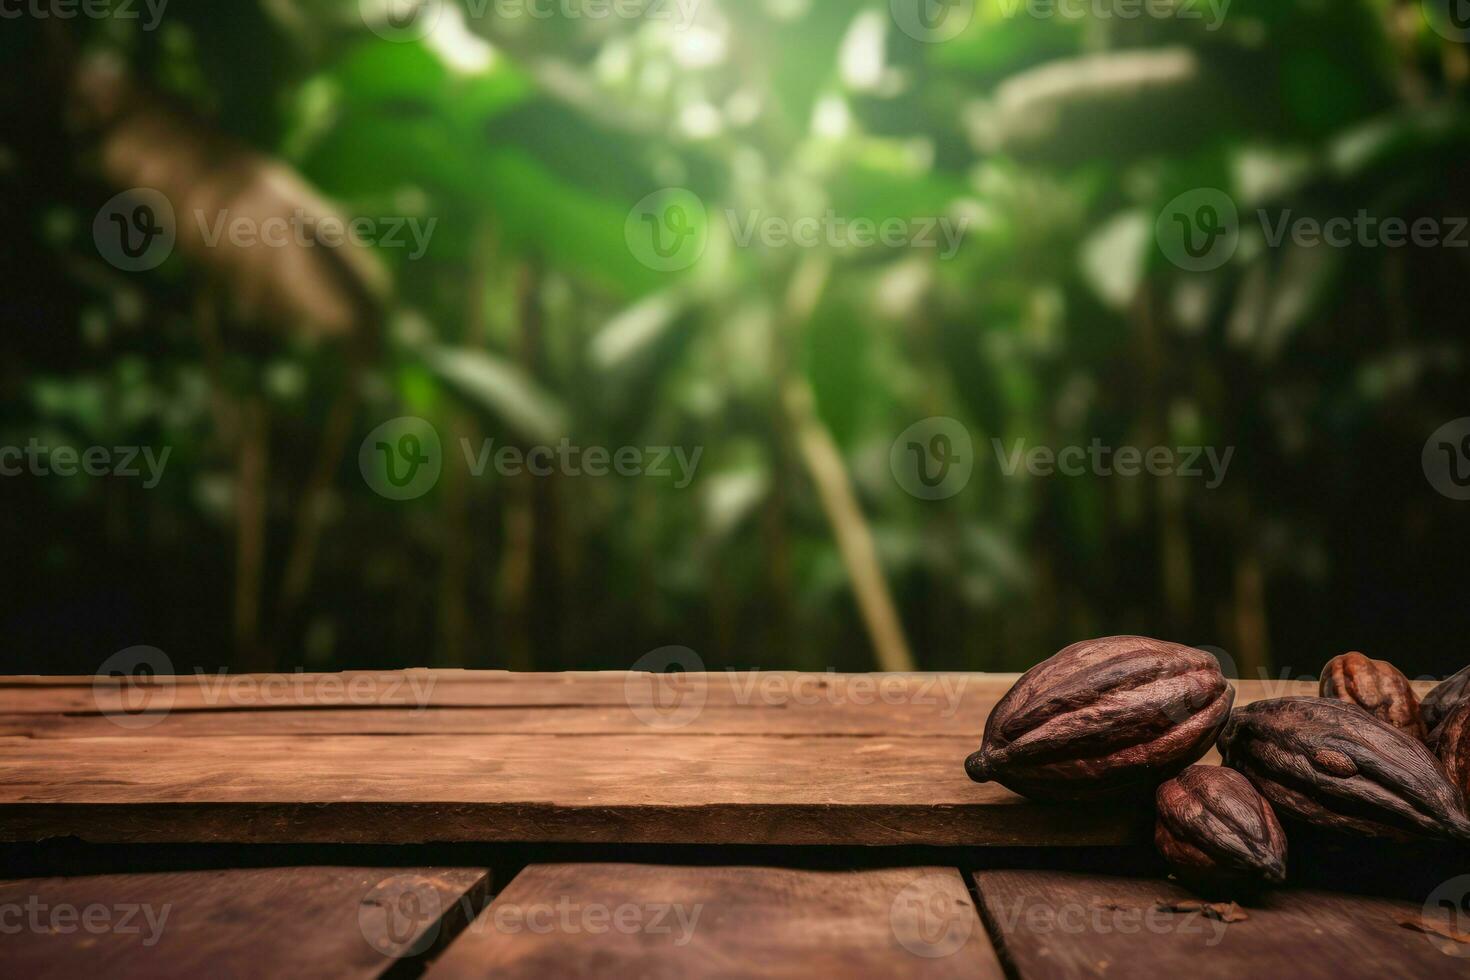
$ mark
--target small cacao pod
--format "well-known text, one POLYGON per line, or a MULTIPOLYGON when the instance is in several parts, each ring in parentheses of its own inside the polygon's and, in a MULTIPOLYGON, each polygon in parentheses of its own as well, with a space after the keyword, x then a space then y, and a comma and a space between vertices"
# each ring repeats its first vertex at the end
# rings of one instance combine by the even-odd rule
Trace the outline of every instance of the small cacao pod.
POLYGON ((1231 769, 1214 766, 1194 765, 1159 786, 1156 793, 1157 817, 1154 842, 1160 854, 1183 879, 1212 884, 1284 882, 1286 873, 1286 837, 1269 803, 1243 775, 1231 769))
POLYGON ((1354 834, 1395 839, 1444 838, 1470 840, 1470 820, 1461 791, 1448 781, 1425 744, 1363 711, 1335 699, 1292 697, 1255 702, 1234 712, 1220 736, 1220 748, 1226 765, 1243 773, 1280 813, 1312 825, 1354 834))
POLYGON ((1423 741, 1427 732, 1420 716, 1419 702, 1407 677, 1389 662, 1371 659, 1360 653, 1352 652, 1334 658, 1325 666, 1320 679, 1320 696, 1357 705, 1380 720, 1423 741))
POLYGON ((1440 725, 1453 708, 1470 697, 1470 667, 1466 667, 1439 684, 1423 697, 1420 707, 1423 723, 1431 731, 1440 725))
POLYGON ((1037 800, 1078 800, 1130 794, 1144 795, 1206 753, 1228 715, 1235 695, 1213 657, 1203 651, 1154 639, 1126 636, 1077 642, 1025 673, 997 704, 988 718, 980 749, 966 760, 966 772, 977 782, 997 781, 1014 791, 1037 800))
POLYGON ((1430 735, 1430 747, 1437 755, 1448 779, 1463 793, 1470 794, 1470 701, 1458 704, 1430 735))

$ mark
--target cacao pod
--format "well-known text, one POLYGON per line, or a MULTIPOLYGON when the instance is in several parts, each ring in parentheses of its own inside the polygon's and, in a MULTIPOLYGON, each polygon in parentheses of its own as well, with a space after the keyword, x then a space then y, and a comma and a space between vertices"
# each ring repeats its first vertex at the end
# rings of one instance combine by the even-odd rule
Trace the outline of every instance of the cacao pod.
POLYGON ((1437 755, 1448 779, 1463 793, 1470 793, 1470 701, 1459 703, 1430 735, 1430 747, 1437 755))
POLYGON ((1155 842, 1158 851, 1181 877, 1215 885, 1263 880, 1274 884, 1285 881, 1287 838, 1270 805, 1244 776, 1234 770, 1215 766, 1194 765, 1159 786, 1156 793, 1157 815, 1155 842))
POLYGON ((1309 824, 1349 833, 1402 840, 1424 837, 1470 840, 1470 820, 1461 791, 1449 782, 1425 744, 1355 707, 1333 699, 1292 697, 1256 702, 1234 712, 1220 736, 1220 748, 1226 765, 1243 773, 1280 813, 1309 824))
POLYGON ((997 704, 988 719, 980 749, 966 760, 966 772, 977 782, 997 781, 1014 791, 1037 800, 1078 800, 1130 794, 1144 795, 1206 753, 1228 715, 1235 695, 1213 658, 1203 651, 1149 638, 1124 636, 1077 642, 1025 673, 997 704))
POLYGON ((1421 703, 1421 713, 1423 722, 1427 729, 1431 731, 1440 725, 1453 708, 1470 697, 1470 667, 1466 667, 1438 685, 1425 695, 1421 703))
POLYGON ((1325 666, 1320 679, 1321 696, 1357 705, 1380 720, 1423 741, 1427 733, 1420 716, 1419 702, 1407 677, 1388 662, 1369 658, 1354 651, 1334 658, 1325 666))

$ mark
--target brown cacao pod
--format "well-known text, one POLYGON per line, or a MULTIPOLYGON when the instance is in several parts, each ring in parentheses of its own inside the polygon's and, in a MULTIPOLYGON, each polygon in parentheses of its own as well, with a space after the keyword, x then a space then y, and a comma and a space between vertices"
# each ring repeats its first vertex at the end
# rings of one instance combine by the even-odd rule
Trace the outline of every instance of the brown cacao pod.
POLYGON ((1334 658, 1325 666, 1320 679, 1320 696, 1357 705, 1380 720, 1423 741, 1427 735, 1420 715, 1419 701, 1407 677, 1389 662, 1371 659, 1360 653, 1352 652, 1334 658))
POLYGON ((1264 881, 1276 884, 1285 881, 1287 840, 1270 804, 1244 776, 1232 769, 1195 764, 1159 786, 1156 793, 1157 815, 1155 842, 1158 851, 1181 877, 1211 884, 1264 881))
POLYGON ((966 772, 977 782, 997 781, 1018 793, 1039 800, 1077 800, 1131 794, 1144 795, 1206 753, 1229 713, 1235 694, 1212 657, 1203 651, 1149 638, 1124 636, 1077 642, 1025 673, 990 713, 980 749, 966 760, 966 772))
POLYGON ((1470 667, 1466 667, 1441 683, 1425 695, 1421 703, 1421 714, 1424 725, 1431 731, 1439 726, 1452 709, 1470 697, 1470 667))
POLYGON ((1443 838, 1470 840, 1470 820, 1461 791, 1448 780, 1425 744, 1363 711, 1335 699, 1290 697, 1256 702, 1234 712, 1220 736, 1220 748, 1226 765, 1243 773, 1283 816, 1341 832, 1394 839, 1443 838))
POLYGON ((1458 704, 1430 735, 1430 747, 1437 755, 1447 777, 1462 793, 1470 794, 1470 701, 1458 704))

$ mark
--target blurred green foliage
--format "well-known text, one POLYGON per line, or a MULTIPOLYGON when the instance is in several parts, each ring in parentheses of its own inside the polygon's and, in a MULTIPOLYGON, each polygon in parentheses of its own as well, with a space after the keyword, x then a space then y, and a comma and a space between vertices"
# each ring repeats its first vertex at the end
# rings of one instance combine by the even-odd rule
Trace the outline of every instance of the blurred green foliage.
POLYGON ((12 583, 1 611, 8 671, 87 672, 115 649, 146 642, 187 666, 620 668, 666 643, 693 647, 709 665, 871 669, 874 646, 786 395, 810 390, 819 427, 835 441, 918 665, 1019 670, 1080 636, 1132 631, 1224 648, 1241 669, 1308 673, 1350 647, 1424 673, 1461 666, 1466 507, 1433 492, 1418 462, 1428 433, 1465 412, 1464 249, 1269 247, 1247 217, 1238 253, 1218 270, 1188 273, 1165 259, 1152 229, 1166 203, 1192 188, 1224 188, 1242 207, 1308 215, 1467 215, 1467 48, 1432 31, 1417 4, 1385 0, 1233 0, 1222 19, 1033 16, 1018 2, 982 0, 960 37, 926 44, 899 31, 886 0, 703 0, 686 30, 654 18, 505 18, 470 0, 450 0, 428 38, 391 40, 370 29, 374 7, 352 0, 171 0, 157 31, 129 21, 3 24, 0 159, 4 227, 0 444, 171 446, 168 474, 157 488, 89 477, 0 480, 12 583), (378 248, 395 284, 359 376, 343 371, 350 343, 234 324, 217 359, 199 330, 214 285, 182 254, 152 273, 121 273, 98 258, 91 220, 112 193, 67 109, 64 44, 121 56, 134 77, 219 132, 292 167, 348 214, 436 219, 428 252, 378 248), (1227 480, 1005 475, 992 446, 1027 444, 1236 447, 1227 480), (968 234, 953 260, 921 248, 741 248, 723 215, 822 216, 967 220, 968 234), (457 442, 703 449, 697 479, 470 475, 457 442), (402 414, 429 419, 445 442, 445 475, 431 494, 402 504, 379 498, 358 473, 357 446, 373 428, 402 414), (221 429, 220 402, 262 405, 266 470, 257 615, 267 649, 240 649, 240 443, 221 429), (973 436, 976 471, 962 494, 934 503, 908 495, 889 471, 890 446, 917 420, 958 418, 973 436), (624 222, 642 198, 675 185, 706 202, 708 250, 687 272, 652 270, 627 245, 624 222), (320 548, 300 624, 278 634, 279 596, 338 391, 354 392, 347 449, 328 474, 320 548))

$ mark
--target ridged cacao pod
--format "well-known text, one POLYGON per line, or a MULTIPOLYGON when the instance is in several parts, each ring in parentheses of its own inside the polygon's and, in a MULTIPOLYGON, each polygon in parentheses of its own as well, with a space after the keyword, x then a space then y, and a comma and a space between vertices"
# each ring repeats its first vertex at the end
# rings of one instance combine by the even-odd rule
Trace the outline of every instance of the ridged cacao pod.
POLYGON ((1243 773, 1282 815, 1325 828, 1355 834, 1395 839, 1444 838, 1470 840, 1470 820, 1461 791, 1448 780, 1425 744, 1357 708, 1334 699, 1293 697, 1256 702, 1234 712, 1220 736, 1220 748, 1226 765, 1243 773))
POLYGON ((1466 667, 1441 683, 1424 696, 1421 703, 1421 714, 1424 725, 1431 731, 1440 725, 1453 708, 1470 697, 1470 667, 1466 667))
POLYGON ((1320 696, 1357 705, 1380 720, 1422 741, 1426 738, 1426 730, 1420 716, 1419 701, 1407 677, 1389 662, 1371 659, 1360 653, 1353 652, 1333 658, 1325 667, 1320 678, 1320 696))
POLYGON ((1452 710, 1430 736, 1430 747, 1437 755, 1448 779, 1464 794, 1470 794, 1470 702, 1462 702, 1452 710))
POLYGON ((1286 879, 1286 837, 1270 805, 1244 776, 1232 769, 1195 764, 1159 786, 1156 793, 1157 817, 1154 841, 1159 852, 1182 879, 1213 885, 1258 882, 1281 883, 1286 879))
POLYGON ((1025 673, 989 714, 980 750, 966 760, 966 772, 977 782, 997 781, 1016 792, 1037 800, 1078 800, 1133 794, 1143 796, 1206 753, 1228 715, 1235 695, 1213 658, 1204 651, 1153 639, 1127 636, 1084 641, 1070 646, 1025 673))

